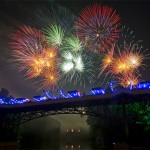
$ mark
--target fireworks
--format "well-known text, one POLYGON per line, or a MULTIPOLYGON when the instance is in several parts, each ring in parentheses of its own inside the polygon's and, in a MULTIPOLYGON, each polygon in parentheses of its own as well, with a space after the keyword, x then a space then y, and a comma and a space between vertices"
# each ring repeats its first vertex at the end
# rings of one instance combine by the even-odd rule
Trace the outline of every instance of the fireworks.
POLYGON ((61 69, 64 73, 67 73, 72 71, 73 72, 77 72, 75 71, 79 72, 83 72, 84 70, 84 66, 81 55, 77 54, 72 54, 72 53, 68 51, 67 53, 67 51, 63 53, 63 55, 64 61, 62 62, 61 69))
POLYGON ((73 85, 82 85, 84 88, 85 84, 87 84, 93 82, 93 65, 90 59, 86 54, 87 53, 75 53, 68 51, 64 51, 66 52, 62 53, 62 61, 60 65, 60 68, 62 72, 62 78, 63 82, 70 83, 73 85))
POLYGON ((130 67, 134 69, 135 69, 141 66, 142 62, 144 58, 144 56, 139 52, 135 52, 137 51, 133 52, 130 52, 126 54, 126 60, 130 67))
POLYGON ((55 87, 59 79, 59 73, 57 69, 56 68, 52 69, 46 68, 48 69, 45 69, 42 75, 43 77, 42 81, 41 79, 43 87, 53 87, 54 89, 54 85, 55 87))
POLYGON ((102 65, 100 71, 100 73, 104 73, 102 72, 107 69, 107 68, 111 66, 114 60, 113 56, 114 58, 113 54, 114 56, 114 45, 111 50, 106 53, 102 59, 102 65))
MULTIPOLYGON (((143 64, 144 58, 146 60, 142 45, 140 47, 139 41, 135 42, 134 36, 132 31, 125 27, 120 28, 120 16, 110 7, 96 4, 85 7, 81 12, 80 15, 73 26, 74 18, 70 12, 65 9, 59 9, 53 6, 51 8, 46 14, 47 9, 39 11, 35 23, 36 29, 26 25, 21 26, 13 35, 11 44, 13 49, 13 62, 15 62, 15 66, 19 71, 24 73, 27 78, 36 78, 41 81, 42 87, 52 87, 69 85, 85 87, 94 82, 95 79, 98 84, 96 77, 106 71, 105 78, 109 75, 118 80, 120 85, 124 87, 128 87, 131 85, 135 86, 139 81, 140 76, 139 74, 139 69, 143 64), (97 59, 100 54, 101 60, 101 65, 97 59)), ((102 79, 99 83, 102 83, 102 79)), ((103 82, 105 82, 104 78, 103 82)))
POLYGON ((139 76, 138 76, 134 74, 130 73, 130 74, 117 77, 118 80, 120 85, 125 88, 128 88, 129 86, 133 86, 133 87, 137 85, 139 81, 139 76))
POLYGON ((78 32, 79 37, 81 40, 82 41, 88 45, 89 50, 91 50, 96 52, 104 50, 110 49, 111 47, 114 43, 118 39, 120 31, 119 27, 120 25, 120 18, 116 11, 111 8, 111 7, 99 5, 100 4, 94 4, 96 5, 91 5, 87 7, 81 12, 80 16, 76 22, 77 34, 78 32))
POLYGON ((115 75, 121 73, 122 74, 126 74, 131 71, 131 68, 126 61, 125 57, 121 58, 120 57, 116 58, 112 64, 110 66, 110 70, 109 71, 110 73, 115 75))
POLYGON ((81 41, 80 42, 79 38, 76 37, 72 35, 72 36, 67 38, 66 41, 66 48, 72 51, 77 52, 75 51, 80 51, 82 48, 83 47, 81 41))
POLYGON ((31 22, 30 22, 33 26, 37 26, 36 27, 41 29, 45 29, 55 22, 55 24, 56 24, 62 28, 65 32, 66 33, 70 33, 70 30, 73 28, 75 17, 69 10, 63 7, 59 7, 61 6, 50 4, 52 5, 47 4, 46 6, 40 7, 40 9, 38 9, 35 13, 34 21, 33 18, 31 22))
POLYGON ((69 52, 64 52, 63 55, 64 58, 64 62, 63 62, 61 67, 63 72, 66 72, 64 73, 71 71, 72 69, 76 70, 80 72, 84 71, 84 65, 82 60, 82 56, 79 54, 72 54, 72 53, 68 51, 69 52))
POLYGON ((62 41, 64 37, 64 33, 63 29, 59 26, 55 24, 48 27, 48 28, 44 30, 45 35, 46 34, 48 42, 49 42, 49 44, 55 47, 60 47, 58 46, 62 45, 62 41))
POLYGON ((20 66, 18 69, 21 71, 25 71, 29 73, 29 75, 31 71, 34 65, 35 66, 37 67, 34 67, 34 71, 33 72, 36 74, 32 76, 34 76, 38 75, 38 72, 39 74, 41 69, 42 71, 42 66, 44 62, 43 61, 42 59, 43 51, 46 47, 47 46, 46 42, 46 38, 43 33, 38 30, 35 29, 25 25, 21 27, 20 28, 20 29, 15 32, 17 33, 14 33, 12 39, 13 39, 12 46, 13 50, 14 48, 13 55, 15 59, 13 60, 21 65, 20 66))
MULTIPOLYGON (((13 53, 14 60, 16 63, 17 69, 26 73, 27 78, 34 78, 38 76, 48 78, 45 74, 45 72, 51 72, 51 80, 53 84, 54 82, 54 78, 52 81, 52 76, 55 77, 56 72, 57 64, 58 59, 57 58, 57 50, 53 48, 50 48, 48 43, 47 43, 45 35, 40 31, 29 26, 23 26, 13 35, 12 40, 13 38, 12 46, 14 50, 13 53)), ((47 85, 49 84, 51 83, 47 83, 47 85)))

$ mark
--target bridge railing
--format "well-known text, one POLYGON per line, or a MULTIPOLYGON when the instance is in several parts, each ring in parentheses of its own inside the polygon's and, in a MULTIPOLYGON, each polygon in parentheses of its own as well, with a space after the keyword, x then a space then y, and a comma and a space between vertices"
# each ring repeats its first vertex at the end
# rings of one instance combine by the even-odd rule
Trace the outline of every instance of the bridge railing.
POLYGON ((74 91, 70 91, 65 94, 64 93, 61 89, 60 92, 60 93, 59 97, 51 96, 52 92, 50 92, 44 91, 44 96, 38 95, 40 96, 35 96, 31 99, 25 98, 10 99, 9 101, 5 101, 5 98, 0 98, 0 104, 6 105, 21 104, 31 102, 37 102, 49 100, 54 100, 75 98, 80 97, 92 95, 99 95, 112 94, 116 94, 120 92, 121 91, 125 92, 129 91, 133 91, 149 89, 150 91, 150 82, 143 82, 139 83, 135 86, 134 87, 131 85, 127 88, 119 88, 115 89, 112 83, 110 83, 110 87, 107 89, 99 87, 95 88, 93 88, 91 89, 91 93, 87 94, 80 92, 76 90, 74 91))

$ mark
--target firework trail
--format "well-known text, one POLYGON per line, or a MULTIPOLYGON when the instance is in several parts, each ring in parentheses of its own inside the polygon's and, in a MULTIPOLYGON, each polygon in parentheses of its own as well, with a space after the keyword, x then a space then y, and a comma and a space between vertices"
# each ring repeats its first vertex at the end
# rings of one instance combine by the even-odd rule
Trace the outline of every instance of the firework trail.
POLYGON ((56 5, 51 4, 51 5, 48 4, 47 6, 43 5, 40 9, 36 10, 34 20, 30 21, 31 23, 32 21, 32 25, 35 26, 40 29, 44 29, 54 24, 55 23, 56 25, 62 27, 65 32, 69 34, 71 29, 72 29, 74 25, 75 17, 69 10, 63 7, 56 5))

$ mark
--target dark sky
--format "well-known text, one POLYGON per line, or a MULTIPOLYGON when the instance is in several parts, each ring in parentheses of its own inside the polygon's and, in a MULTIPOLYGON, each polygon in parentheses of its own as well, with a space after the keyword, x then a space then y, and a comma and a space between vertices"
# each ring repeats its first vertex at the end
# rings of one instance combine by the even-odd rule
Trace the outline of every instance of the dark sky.
MULTIPOLYGON (((29 18, 32 18, 35 11, 45 5, 49 4, 52 1, 67 8, 72 11, 76 15, 78 15, 82 9, 88 4, 93 2, 95 1, 82 0, 51 0, 47 1, 41 0, 42 1, 34 0, 6 0, 2 1, 0 1, 0 88, 4 87, 8 89, 12 95, 19 97, 29 97, 33 95, 37 95, 37 93, 41 91, 37 91, 38 87, 33 81, 24 79, 21 74, 18 74, 16 70, 10 70, 10 63, 8 60, 12 51, 9 45, 10 40, 9 37, 14 30, 20 25, 27 22, 29 18)), ((104 1, 94 0, 97 2, 101 2, 102 4, 106 4, 113 7, 120 14, 122 25, 126 25, 128 27, 133 30, 137 40, 143 40, 143 45, 146 50, 146 48, 150 49, 149 34, 150 36, 150 20, 149 22, 150 14, 150 1, 130 1, 132 0, 116 1, 113 0, 109 1, 104 1)), ((144 80, 150 80, 149 73, 150 75, 150 59, 144 62, 147 65, 146 70, 141 71, 144 80)))

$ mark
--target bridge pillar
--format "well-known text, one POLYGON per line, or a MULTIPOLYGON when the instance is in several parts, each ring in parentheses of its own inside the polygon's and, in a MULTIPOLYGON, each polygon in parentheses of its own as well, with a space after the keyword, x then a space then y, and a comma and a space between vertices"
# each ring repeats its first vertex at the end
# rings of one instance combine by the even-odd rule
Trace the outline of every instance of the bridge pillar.
POLYGON ((128 122, 127 115, 126 108, 125 104, 122 105, 123 111, 124 123, 125 133, 126 139, 126 141, 129 145, 129 135, 128 122))

